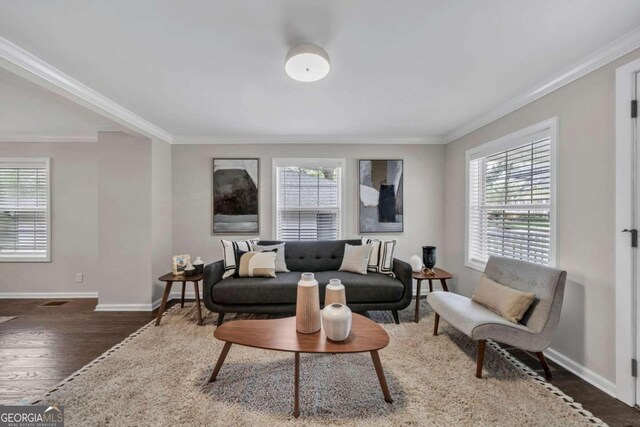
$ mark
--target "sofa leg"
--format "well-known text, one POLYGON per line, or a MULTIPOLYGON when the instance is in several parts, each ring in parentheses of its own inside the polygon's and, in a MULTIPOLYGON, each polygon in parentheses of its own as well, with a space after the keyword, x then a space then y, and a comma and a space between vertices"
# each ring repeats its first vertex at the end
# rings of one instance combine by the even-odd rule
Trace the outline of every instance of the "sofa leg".
POLYGON ((478 378, 482 378, 482 374, 484 359, 486 343, 486 340, 478 340, 477 360, 476 377, 478 378))
POLYGON ((436 313, 435 316, 434 324, 434 328, 433 335, 436 336, 438 335, 439 321, 440 317, 439 314, 436 313))
POLYGON ((396 310, 392 310, 392 314, 395 322, 396 324, 400 324, 398 311, 396 310))
POLYGON ((225 314, 226 313, 221 312, 219 313, 218 314, 217 322, 216 326, 220 326, 223 322, 225 314))
POLYGON ((552 375, 549 366, 543 353, 541 352, 536 352, 536 354, 544 370, 546 378, 550 379, 552 375))

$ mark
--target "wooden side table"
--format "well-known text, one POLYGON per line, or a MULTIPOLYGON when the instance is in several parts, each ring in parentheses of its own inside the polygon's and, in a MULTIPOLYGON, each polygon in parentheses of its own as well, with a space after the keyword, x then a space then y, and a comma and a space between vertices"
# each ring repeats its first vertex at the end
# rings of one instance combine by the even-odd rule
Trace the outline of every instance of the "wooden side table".
POLYGON ((421 282, 424 280, 428 280, 429 284, 429 291, 433 293, 433 289, 432 280, 440 280, 442 287, 444 291, 449 292, 446 280, 452 278, 452 274, 444 270, 437 268, 433 268, 435 274, 431 275, 427 275, 422 272, 413 272, 412 277, 417 280, 417 291, 416 295, 415 316, 414 320, 417 324, 419 321, 419 308, 420 304, 421 282))
POLYGON ((166 303, 170 294, 173 282, 182 282, 181 307, 184 307, 184 302, 186 282, 193 282, 197 305, 198 324, 202 326, 202 320, 201 305, 198 282, 203 279, 203 274, 198 274, 190 276, 184 276, 182 275, 174 276, 171 272, 160 277, 158 280, 166 282, 164 291, 160 307, 158 313, 155 326, 159 326, 163 314, 165 310, 166 303))

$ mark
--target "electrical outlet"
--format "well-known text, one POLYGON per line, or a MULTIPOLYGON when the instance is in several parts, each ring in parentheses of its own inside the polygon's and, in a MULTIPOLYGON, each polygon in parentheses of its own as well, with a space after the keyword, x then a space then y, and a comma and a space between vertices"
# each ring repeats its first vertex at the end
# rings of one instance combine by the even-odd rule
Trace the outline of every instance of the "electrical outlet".
POLYGON ((76 273, 76 283, 82 283, 83 281, 83 273, 76 273))

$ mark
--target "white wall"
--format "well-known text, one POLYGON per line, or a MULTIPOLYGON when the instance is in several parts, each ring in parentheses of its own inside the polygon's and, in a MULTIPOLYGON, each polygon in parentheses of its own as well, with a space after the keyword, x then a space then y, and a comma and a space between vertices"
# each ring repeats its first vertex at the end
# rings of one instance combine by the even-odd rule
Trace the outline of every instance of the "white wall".
POLYGON ((153 139, 151 149, 151 221, 152 243, 152 276, 153 284, 152 301, 156 301, 161 298, 165 283, 158 282, 157 278, 171 271, 172 247, 172 193, 171 146, 164 142, 153 139))
POLYGON ((593 380, 611 389, 615 374, 614 252, 615 149, 614 101, 615 68, 640 56, 640 50, 636 51, 587 75, 580 79, 446 146, 446 205, 445 217, 446 241, 443 262, 457 277, 456 292, 471 296, 479 278, 479 273, 464 266, 465 151, 471 148, 554 116, 559 116, 558 219, 558 248, 557 265, 568 272, 563 311, 557 335, 551 348, 587 369, 593 380))
POLYGON ((404 159, 404 208, 405 212, 404 233, 380 235, 380 237, 397 239, 396 256, 406 260, 410 255, 420 253, 422 245, 442 246, 444 242, 443 224, 444 196, 443 192, 445 147, 436 145, 368 145, 346 144, 260 144, 252 145, 172 145, 173 203, 173 249, 175 253, 188 253, 194 256, 202 256, 206 263, 222 259, 221 238, 239 239, 244 236, 211 235, 212 161, 213 157, 260 157, 260 239, 272 239, 272 158, 288 157, 311 158, 317 157, 347 159, 346 174, 345 238, 358 238, 357 213, 358 182, 357 159, 378 158, 404 159))
POLYGON ((51 157, 51 182, 52 212, 51 219, 52 257, 50 263, 0 263, 0 293, 53 293, 98 292, 97 258, 98 246, 98 211, 96 155, 97 147, 95 143, 28 143, 24 142, 14 143, 0 142, 0 157, 51 157), (84 282, 79 284, 75 282, 77 272, 84 273, 84 282))

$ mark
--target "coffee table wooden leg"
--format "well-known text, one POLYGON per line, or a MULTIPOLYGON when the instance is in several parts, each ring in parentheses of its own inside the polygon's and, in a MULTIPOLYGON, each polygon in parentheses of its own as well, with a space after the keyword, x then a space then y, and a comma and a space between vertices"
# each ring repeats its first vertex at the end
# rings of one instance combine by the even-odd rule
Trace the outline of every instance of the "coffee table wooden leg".
POLYGON ((416 297, 415 316, 414 320, 416 324, 417 323, 419 322, 419 308, 420 304, 421 284, 422 280, 421 279, 417 279, 416 297))
POLYGON ((209 382, 214 382, 222 366, 231 347, 232 343, 230 342, 225 342, 225 344, 221 352, 217 362, 211 375, 208 381, 209 382))
POLYGON ((201 303, 199 289, 198 281, 194 281, 193 284, 194 284, 194 288, 196 299, 197 310, 198 318, 198 325, 202 325, 203 321, 202 320, 201 307, 201 303))
POLYGON ((446 279, 440 279, 442 286, 443 290, 447 292, 449 292, 448 285, 447 287, 446 279))
POLYGON ((295 355, 294 381, 294 410, 293 414, 295 418, 298 418, 300 413, 299 410, 299 398, 300 366, 300 356, 299 352, 296 352, 295 355))
POLYGON ((384 397, 385 401, 389 403, 394 402, 390 394, 384 373, 379 355, 377 350, 370 351, 373 362, 380 384, 384 397))
POLYGON ((157 317, 155 325, 156 326, 160 325, 161 319, 165 310, 166 303, 168 299, 169 294, 171 290, 172 285, 173 281, 167 281, 165 285, 165 289, 163 295, 157 316, 157 317))

